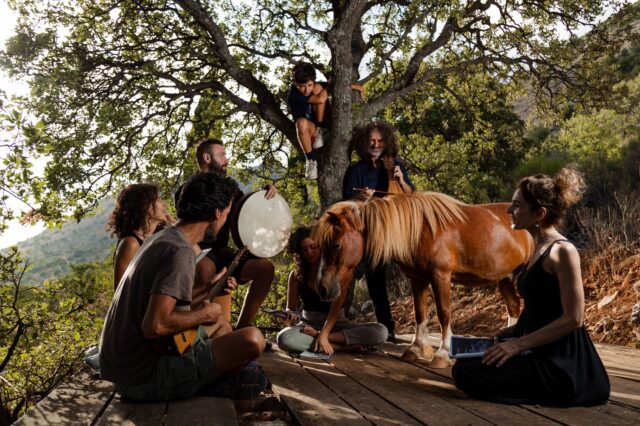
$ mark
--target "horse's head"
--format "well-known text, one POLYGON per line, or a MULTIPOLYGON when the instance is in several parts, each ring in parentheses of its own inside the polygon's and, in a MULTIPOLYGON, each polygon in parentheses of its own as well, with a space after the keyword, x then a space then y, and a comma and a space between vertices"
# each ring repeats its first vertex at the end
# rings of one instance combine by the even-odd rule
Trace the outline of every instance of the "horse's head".
POLYGON ((363 255, 363 231, 364 227, 360 209, 361 203, 355 202, 340 202, 330 207, 323 215, 314 229, 313 236, 322 253, 316 288, 321 300, 331 300, 337 297, 346 290, 353 278, 355 268, 361 260, 363 255))

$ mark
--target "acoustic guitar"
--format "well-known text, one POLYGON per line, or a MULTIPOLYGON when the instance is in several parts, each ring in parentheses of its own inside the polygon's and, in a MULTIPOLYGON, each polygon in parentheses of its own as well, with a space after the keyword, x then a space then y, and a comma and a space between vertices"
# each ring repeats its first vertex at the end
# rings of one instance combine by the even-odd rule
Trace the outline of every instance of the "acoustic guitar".
MULTIPOLYGON (((155 350, 160 353, 167 355, 182 355, 191 347, 197 338, 198 328, 196 327, 176 333, 172 336, 164 336, 156 340, 153 345, 155 350)), ((235 257, 225 273, 213 286, 206 297, 210 302, 226 288, 228 279, 233 273, 237 267, 249 251, 248 247, 244 246, 235 257)))

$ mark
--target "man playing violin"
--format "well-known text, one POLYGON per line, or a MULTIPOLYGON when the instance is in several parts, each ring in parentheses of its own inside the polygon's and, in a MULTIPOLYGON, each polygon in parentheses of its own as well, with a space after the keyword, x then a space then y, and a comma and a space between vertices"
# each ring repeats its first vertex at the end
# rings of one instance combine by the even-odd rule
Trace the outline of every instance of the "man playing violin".
MULTIPOLYGON (((251 257, 241 262, 234 274, 239 283, 252 282, 247 292, 245 300, 235 328, 243 328, 251 325, 254 317, 265 299, 272 283, 275 269, 273 263, 267 259, 251 257)), ((236 255, 235 251, 229 247, 230 228, 227 222, 213 239, 208 238, 198 243, 202 249, 211 248, 207 255, 196 266, 196 280, 194 288, 194 301, 200 300, 208 291, 208 284, 213 276, 217 274, 221 269, 230 265, 236 255)), ((223 177, 227 176, 228 161, 223 143, 219 139, 209 138, 200 142, 196 149, 196 158, 200 171, 213 173, 223 177)), ((231 301, 229 296, 219 298, 225 317, 230 318, 231 301)), ((276 195, 277 191, 274 185, 269 184, 265 186, 266 191, 265 198, 270 199, 276 195)), ((244 195, 239 189, 234 196, 234 203, 239 201, 244 195)), ((179 197, 180 188, 176 193, 176 204, 179 197)))
MULTIPOLYGON (((209 173, 198 173, 188 180, 183 189, 177 208, 178 222, 148 238, 131 261, 114 296, 106 316, 100 344, 100 365, 102 378, 114 382, 119 393, 128 399, 140 401, 168 400, 202 394, 243 399, 253 397, 265 388, 268 382, 258 367, 249 363, 260 355, 265 346, 264 336, 257 328, 249 327, 234 331, 223 317, 219 305, 205 300, 197 306, 191 307, 196 255, 193 246, 207 235, 215 235, 225 222, 230 211, 232 198, 238 188, 234 180, 209 173), (197 329, 196 337, 182 354, 158 353, 157 347, 167 348, 173 335, 189 329, 197 329)), ((235 287, 235 280, 230 277, 227 282, 227 293, 235 287)), ((226 271, 221 271, 213 280, 217 280, 226 271)))
MULTIPOLYGON (((383 196, 389 193, 412 193, 415 188, 409 177, 405 166, 397 159, 398 151, 398 141, 395 129, 390 124, 380 121, 376 121, 355 130, 352 140, 352 144, 358 155, 360 161, 350 166, 345 176, 343 195, 343 199, 368 199, 373 196, 383 196)), ((387 327, 389 334, 388 340, 395 341, 394 328, 386 286, 386 263, 377 265, 368 265, 365 273, 369 294, 374 305, 377 321, 387 327)))

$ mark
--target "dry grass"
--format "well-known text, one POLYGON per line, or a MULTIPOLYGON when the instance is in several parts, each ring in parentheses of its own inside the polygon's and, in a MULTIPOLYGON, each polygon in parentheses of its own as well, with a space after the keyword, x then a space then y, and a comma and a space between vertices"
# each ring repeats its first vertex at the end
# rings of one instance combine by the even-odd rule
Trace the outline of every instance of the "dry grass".
MULTIPOLYGON (((591 209, 582 208, 576 212, 575 221, 580 231, 576 239, 580 248, 585 295, 585 323, 594 341, 640 348, 640 330, 629 321, 634 304, 640 303, 640 296, 633 287, 640 281, 640 196, 637 192, 624 195, 614 194, 614 205, 591 209), (615 299, 598 309, 598 305, 604 298, 615 294, 615 299)), ((507 316, 503 301, 496 288, 470 289, 456 285, 452 290, 453 332, 462 334, 489 335, 506 324, 507 316)), ((391 303, 399 332, 413 332, 413 306, 411 297, 403 296, 391 303)), ((440 331, 431 300, 428 301, 430 322, 430 330, 440 331)))

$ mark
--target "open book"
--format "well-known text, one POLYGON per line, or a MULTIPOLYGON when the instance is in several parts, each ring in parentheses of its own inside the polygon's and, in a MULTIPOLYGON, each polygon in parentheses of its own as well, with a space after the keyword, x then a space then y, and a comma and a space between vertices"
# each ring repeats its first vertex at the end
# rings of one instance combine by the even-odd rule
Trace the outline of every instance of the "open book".
POLYGON ((306 350, 299 354, 301 358, 307 358, 316 359, 329 360, 332 356, 324 352, 315 352, 307 350, 306 350))
POLYGON ((463 358, 482 357, 485 351, 494 344, 494 339, 490 338, 472 337, 459 336, 453 335, 451 338, 451 344, 449 354, 451 358, 463 358))

